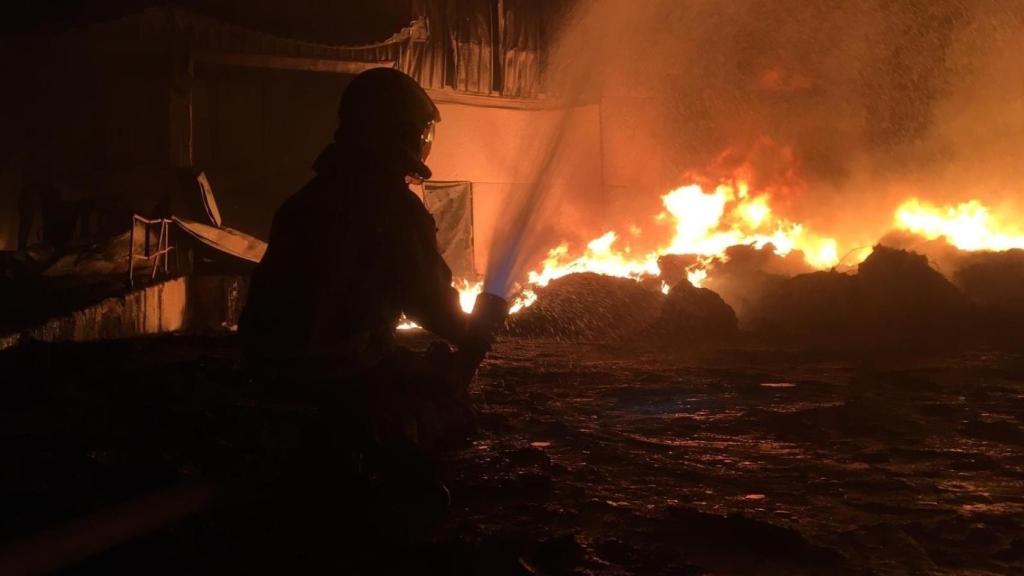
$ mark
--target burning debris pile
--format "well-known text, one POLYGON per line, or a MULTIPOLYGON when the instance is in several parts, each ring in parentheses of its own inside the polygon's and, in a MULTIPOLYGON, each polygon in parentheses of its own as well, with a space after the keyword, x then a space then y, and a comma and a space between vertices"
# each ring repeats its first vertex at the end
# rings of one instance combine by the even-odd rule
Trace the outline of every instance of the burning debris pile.
POLYGON ((577 341, 614 341, 635 338, 668 338, 672 343, 701 341, 720 342, 738 334, 737 314, 718 294, 706 288, 696 287, 684 278, 664 294, 654 281, 639 282, 629 279, 584 272, 565 276, 538 290, 536 303, 511 316, 508 322, 508 334, 513 336, 540 337, 577 341))
MULTIPOLYGON (((721 288, 725 295, 682 278, 663 297, 652 279, 639 281, 587 272, 566 275, 537 290, 535 303, 510 318, 508 335, 551 338, 562 340, 620 340, 643 335, 669 344, 721 343, 732 340, 743 330, 756 338, 815 346, 854 346, 861 349, 891 346, 931 347, 960 344, 973 337, 997 337, 1015 334, 1024 326, 1024 251, 959 253, 959 267, 951 279, 935 268, 924 254, 878 244, 853 273, 832 270, 786 274, 786 268, 795 264, 766 250, 739 245, 726 251, 735 258, 712 265, 706 284, 721 288)), ((662 259, 670 270, 672 262, 688 262, 688 257, 662 259)), ((671 271, 661 281, 671 279, 671 271)))
POLYGON ((669 292, 657 319, 651 327, 651 335, 667 337, 670 343, 689 342, 720 342, 735 337, 738 332, 738 320, 735 312, 718 294, 706 288, 695 287, 687 279, 681 279, 669 292))
MULTIPOLYGON (((522 256, 538 265, 511 273, 544 304, 540 288, 565 275, 587 272, 641 281, 660 281, 665 294, 682 280, 713 291, 735 312, 740 329, 778 336, 868 338, 876 329, 889 336, 1018 325, 1024 317, 1019 280, 1006 278, 999 270, 1019 279, 1007 250, 1024 249, 1019 183, 1021 179, 1021 70, 1007 55, 1021 52, 1019 8, 1012 2, 906 2, 874 6, 791 2, 784 7, 744 1, 724 13, 713 3, 699 6, 667 0, 638 3, 612 1, 588 2, 565 33, 551 67, 561 94, 600 93, 606 158, 594 163, 605 189, 591 193, 590 182, 566 177, 568 191, 551 184, 579 214, 523 202, 537 213, 534 236, 508 244, 552 249, 522 256), (895 245, 928 257, 880 249, 858 269, 891 229, 913 235, 916 243, 938 241, 949 246, 959 262, 949 268, 915 245, 895 245), (992 250, 995 263, 979 255, 992 250)), ((555 138, 555 150, 575 148, 590 133, 555 138)), ((562 181, 545 171, 526 181, 562 181)))
POLYGON ((970 322, 967 299, 951 282, 930 266, 925 256, 879 245, 859 267, 856 274, 844 274, 833 271, 824 271, 798 275, 775 284, 753 310, 753 324, 758 332, 807 342, 828 343, 888 344, 899 343, 935 343, 961 335, 970 322))
POLYGON ((846 218, 814 216, 796 200, 809 197, 814 184, 803 180, 794 148, 763 136, 748 148, 728 148, 702 170, 688 171, 682 184, 661 195, 660 210, 644 218, 622 223, 576 248, 568 239, 549 249, 531 271, 516 270, 523 290, 515 300, 509 334, 584 340, 628 337, 641 333, 658 335, 674 342, 720 341, 744 332, 772 341, 785 340, 806 344, 871 345, 950 342, 970 336, 1007 334, 1024 325, 1024 233, 1013 224, 1013 207, 990 206, 977 199, 938 205, 911 195, 889 198, 868 212, 846 218))
POLYGON ((969 301, 979 312, 979 321, 993 330, 1012 333, 1024 325, 1024 250, 1013 249, 1005 252, 993 252, 971 253, 964 258, 960 266, 953 275, 953 281, 964 293, 969 301))
POLYGON ((589 272, 568 275, 553 281, 547 286, 537 290, 537 302, 509 318, 508 334, 519 336, 539 336, 567 340, 604 340, 630 337, 651 324, 658 316, 665 297, 661 292, 631 279, 605 276, 589 272))
POLYGON ((749 318, 756 315, 755 310, 764 294, 776 290, 789 278, 806 273, 815 272, 814 268, 805 262, 801 253, 793 252, 781 255, 776 252, 774 245, 768 244, 760 248, 749 245, 738 245, 727 248, 721 257, 713 260, 706 267, 706 276, 701 285, 718 293, 735 309, 738 316, 746 325, 749 318))
POLYGON ((805 235, 800 226, 779 220, 772 235, 756 229, 772 215, 766 197, 752 194, 742 182, 710 194, 683 186, 663 197, 667 210, 660 218, 675 217, 675 236, 667 247, 641 255, 629 247, 615 248, 618 236, 612 231, 590 242, 582 255, 572 259, 565 243, 550 251, 540 270, 531 272, 525 293, 509 324, 509 335, 576 340, 613 340, 651 334, 672 343, 723 342, 743 331, 764 339, 809 345, 870 347, 947 345, 971 338, 1007 336, 1024 325, 1024 250, 1013 248, 1019 237, 976 227, 976 218, 956 210, 946 215, 921 203, 905 202, 894 216, 895 229, 870 251, 851 251, 844 269, 830 240, 805 235), (829 258, 815 258, 798 248, 800 238, 828 247, 829 258), (689 213, 707 208, 690 192, 718 200, 702 220, 689 213), (757 217, 750 216, 752 203, 764 209, 757 217))

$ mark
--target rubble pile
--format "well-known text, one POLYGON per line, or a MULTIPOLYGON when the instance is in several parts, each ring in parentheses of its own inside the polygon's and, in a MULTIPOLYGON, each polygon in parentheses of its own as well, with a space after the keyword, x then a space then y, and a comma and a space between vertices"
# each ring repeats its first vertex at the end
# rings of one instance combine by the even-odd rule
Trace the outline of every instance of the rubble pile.
POLYGON ((963 293, 940 273, 931 267, 924 256, 903 250, 878 246, 853 275, 834 272, 818 272, 799 275, 786 280, 765 295, 756 312, 757 330, 766 334, 809 340, 855 342, 868 344, 923 343, 954 339, 965 334, 972 323, 968 302, 963 293))
POLYGON ((664 295, 631 279, 604 276, 593 273, 582 273, 569 275, 551 282, 548 286, 537 291, 538 300, 535 304, 510 317, 507 327, 508 334, 518 336, 549 337, 564 340, 606 340, 630 337, 653 322, 660 313, 664 295))
POLYGON ((709 275, 703 286, 718 293, 735 311, 744 327, 749 326, 764 294, 775 290, 788 278, 814 271, 803 261, 803 255, 797 252, 791 252, 784 256, 776 255, 774 246, 769 243, 760 248, 743 245, 732 246, 726 250, 724 258, 718 259, 708 267, 709 275))
POLYGON ((1015 249, 1002 252, 987 252, 973 253, 961 260, 959 269, 953 274, 953 281, 964 294, 977 313, 979 323, 994 331, 1015 331, 1024 325, 1024 250, 1015 249))
POLYGON ((751 323, 755 330, 762 333, 791 337, 835 336, 842 334, 856 322, 856 281, 854 276, 833 271, 824 271, 803 274, 781 281, 760 300, 752 313, 751 323))
POLYGON ((695 287, 684 278, 671 289, 662 307, 660 315, 651 327, 651 334, 666 337, 670 342, 689 341, 721 341, 735 336, 738 332, 738 321, 735 312, 718 294, 706 288, 695 287))
POLYGON ((667 254, 659 257, 657 262, 660 272, 660 280, 670 286, 675 286, 681 281, 687 278, 688 269, 698 263, 699 259, 698 255, 686 254, 667 254))
POLYGON ((925 256, 913 252, 877 246, 873 252, 858 268, 857 280, 861 311, 866 315, 864 321, 875 327, 913 332, 957 329, 969 318, 967 301, 963 294, 944 276, 932 267, 925 256))
POLYGON ((771 247, 734 246, 728 250, 728 257, 711 263, 702 287, 695 287, 686 277, 687 269, 697 262, 692 255, 661 257, 662 277, 639 282, 589 273, 568 275, 537 291, 537 303, 509 319, 509 335, 580 341, 608 341, 648 335, 668 343, 729 341, 743 331, 765 339, 787 341, 801 345, 846 346, 878 348, 953 346, 983 338, 993 341, 1009 340, 1024 326, 1024 249, 999 252, 960 252, 939 263, 915 251, 878 245, 854 272, 810 271, 795 259, 774 254, 771 247), (673 286, 664 298, 654 284, 673 286))

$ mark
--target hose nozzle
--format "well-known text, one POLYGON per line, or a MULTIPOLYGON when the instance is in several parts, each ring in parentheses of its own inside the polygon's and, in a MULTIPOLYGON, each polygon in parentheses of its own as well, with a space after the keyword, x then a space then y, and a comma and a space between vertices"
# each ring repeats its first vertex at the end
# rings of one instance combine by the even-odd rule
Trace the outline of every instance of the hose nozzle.
POLYGON ((483 292, 477 295, 474 308, 469 320, 469 324, 465 341, 459 346, 471 378, 486 354, 490 350, 496 334, 502 327, 508 315, 509 305, 505 299, 490 293, 483 292))
POLYGON ((473 311, 470 318, 469 329, 470 335, 483 337, 489 341, 493 338, 496 333, 503 325, 508 315, 509 305, 505 299, 490 293, 482 292, 477 295, 473 311))

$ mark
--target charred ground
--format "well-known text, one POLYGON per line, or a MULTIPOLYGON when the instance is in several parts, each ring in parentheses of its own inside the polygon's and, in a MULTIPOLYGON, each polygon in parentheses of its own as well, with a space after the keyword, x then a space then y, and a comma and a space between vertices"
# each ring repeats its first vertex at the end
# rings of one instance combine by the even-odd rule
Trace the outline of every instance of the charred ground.
MULTIPOLYGON (((962 351, 955 354, 842 357, 761 345, 671 352, 638 345, 596 345, 511 337, 504 339, 482 368, 473 392, 480 415, 480 434, 440 466, 453 501, 438 530, 412 530, 388 541, 389 554, 435 574, 492 574, 869 573, 1014 573, 1024 567, 1023 499, 1024 455, 1024 356, 1018 351, 962 351)), ((104 508, 159 487, 223 476, 260 438, 230 436, 231 425, 261 413, 237 376, 235 338, 181 336, 94 344, 26 344, 0 355, 6 373, 22 375, 4 388, 5 540, 104 508)), ((240 543, 271 549, 282 546, 245 527, 283 512, 250 508, 243 515, 215 506, 184 522, 90 560, 78 570, 105 571, 162 565, 167 573, 260 566, 259 555, 240 543)), ((320 535, 303 543, 310 555, 334 568, 353 566, 339 526, 296 526, 295 533, 320 535)), ((370 514, 385 521, 403 516, 403 500, 386 491, 362 494, 340 486, 343 499, 371 501, 370 514)), ((265 421, 286 425, 303 417, 297 413, 265 421)))

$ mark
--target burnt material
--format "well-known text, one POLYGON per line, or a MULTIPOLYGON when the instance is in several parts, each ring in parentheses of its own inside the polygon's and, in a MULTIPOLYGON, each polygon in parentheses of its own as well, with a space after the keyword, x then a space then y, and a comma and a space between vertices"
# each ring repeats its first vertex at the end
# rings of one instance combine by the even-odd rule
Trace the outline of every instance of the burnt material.
POLYGON ((800 275, 785 281, 767 295, 756 312, 756 325, 764 334, 825 342, 844 342, 875 346, 886 346, 895 344, 919 346, 958 342, 971 327, 968 302, 964 295, 940 273, 931 267, 924 256, 903 250, 877 246, 872 254, 860 266, 856 275, 822 272, 800 275))
POLYGON ((513 335, 540 336, 563 339, 598 340, 629 338, 647 326, 658 317, 664 297, 661 293, 647 288, 631 279, 609 277, 591 273, 572 274, 553 281, 548 286, 537 291, 538 299, 536 303, 511 317, 508 324, 508 332, 513 335))
POLYGON ((718 294, 709 289, 695 287, 688 280, 683 279, 671 289, 662 307, 661 314, 652 327, 653 334, 669 337, 672 342, 689 341, 720 341, 735 337, 738 333, 738 321, 735 312, 718 294))
POLYGON ((1016 249, 1004 252, 971 254, 965 258, 961 268, 953 274, 954 281, 978 312, 980 322, 990 330, 1000 332, 1010 333, 1019 330, 1024 324, 1024 250, 1016 249))

